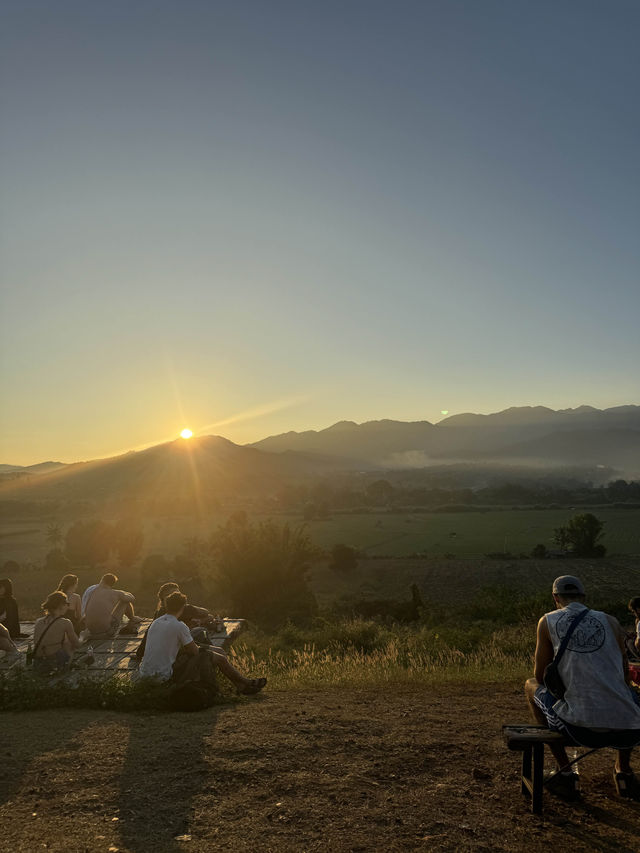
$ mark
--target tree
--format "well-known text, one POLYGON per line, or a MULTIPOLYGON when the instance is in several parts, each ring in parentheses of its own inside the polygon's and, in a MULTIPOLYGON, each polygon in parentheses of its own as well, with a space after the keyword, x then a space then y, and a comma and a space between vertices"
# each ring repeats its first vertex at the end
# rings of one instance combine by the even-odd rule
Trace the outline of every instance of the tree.
POLYGON ((45 565, 46 569, 53 572, 54 571, 62 575, 67 574, 71 567, 70 562, 60 548, 55 548, 48 552, 45 558, 45 565))
POLYGON ((357 553, 355 549, 344 544, 335 544, 331 550, 331 561, 329 566, 332 570, 347 572, 356 568, 357 564, 357 553))
POLYGON ((120 565, 127 567, 131 566, 138 558, 142 550, 144 539, 144 534, 141 524, 131 519, 121 519, 114 525, 113 532, 113 545, 119 560, 120 565))
POLYGON ((49 524, 47 528, 46 537, 47 540, 54 550, 59 548, 64 539, 60 525, 54 524, 49 524))
POLYGON ((573 516, 565 527, 559 528, 554 531, 554 539, 559 546, 564 548, 568 547, 577 557, 601 557, 605 555, 607 549, 597 541, 603 536, 603 522, 590 512, 573 516))
POLYGON ((271 520, 257 524, 239 525, 229 522, 214 533, 211 540, 211 549, 216 561, 216 578, 238 614, 272 628, 287 621, 298 621, 306 619, 317 611, 317 603, 307 581, 309 563, 316 551, 304 527, 292 528, 288 523, 280 526, 271 520))
POLYGON ((367 486, 366 491, 368 500, 374 505, 385 505, 390 502, 394 494, 394 487, 386 480, 380 479, 367 486))
POLYGON ((540 543, 533 548, 531 556, 537 559, 543 559, 547 557, 548 553, 547 549, 545 545, 540 543))
POLYGON ((114 530, 112 525, 98 519, 87 521, 79 521, 75 523, 68 529, 65 539, 65 554, 73 565, 88 565, 93 566, 106 561, 113 546, 114 530))

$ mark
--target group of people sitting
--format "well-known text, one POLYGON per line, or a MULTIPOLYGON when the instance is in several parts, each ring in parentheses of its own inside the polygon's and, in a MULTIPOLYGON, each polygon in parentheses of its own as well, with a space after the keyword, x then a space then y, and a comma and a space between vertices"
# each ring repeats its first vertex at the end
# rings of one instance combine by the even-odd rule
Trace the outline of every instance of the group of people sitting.
MULTIPOLYGON (((267 683, 265 678, 247 678, 232 665, 222 650, 212 647, 206 630, 217 627, 217 618, 205 608, 190 605, 176 583, 172 582, 160 586, 156 613, 135 655, 140 664, 138 676, 172 682, 176 685, 197 682, 206 688, 215 689, 217 672, 222 673, 243 695, 253 695, 261 691, 267 683)), ((142 618, 134 613, 134 594, 114 588, 118 578, 112 573, 105 573, 99 583, 88 586, 81 598, 78 592, 78 577, 72 574, 65 575, 58 586, 41 605, 45 615, 35 622, 32 653, 34 670, 44 673, 58 672, 66 668, 83 641, 104 641, 119 635, 137 635, 142 618)), ((22 636, 11 581, 0 581, 0 649, 13 657, 20 653, 12 640, 22 636), (6 605, 7 593, 14 605, 6 605)))

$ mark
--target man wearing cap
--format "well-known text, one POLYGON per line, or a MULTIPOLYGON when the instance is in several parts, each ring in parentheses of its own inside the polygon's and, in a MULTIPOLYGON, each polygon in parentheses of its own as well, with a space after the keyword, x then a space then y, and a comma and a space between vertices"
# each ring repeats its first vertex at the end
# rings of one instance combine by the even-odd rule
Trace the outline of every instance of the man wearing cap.
MULTIPOLYGON (((630 686, 623 631, 615 618, 601 611, 589 610, 584 603, 586 595, 583 584, 577 577, 566 575, 555 579, 552 589, 556 609, 544 615, 538 623, 534 676, 525 683, 525 692, 535 718, 550 729, 561 732, 577 745, 618 747, 618 755, 614 771, 614 779, 619 795, 640 801, 640 782, 630 767, 631 748, 640 742, 640 707, 630 686), (558 664, 559 673, 565 688, 564 698, 558 699, 544 685, 545 668, 553 659, 574 622, 574 627, 558 664)), ((574 799, 578 794, 578 776, 570 769, 565 747, 552 743, 551 748, 559 769, 547 783, 550 790, 567 799, 574 799)))

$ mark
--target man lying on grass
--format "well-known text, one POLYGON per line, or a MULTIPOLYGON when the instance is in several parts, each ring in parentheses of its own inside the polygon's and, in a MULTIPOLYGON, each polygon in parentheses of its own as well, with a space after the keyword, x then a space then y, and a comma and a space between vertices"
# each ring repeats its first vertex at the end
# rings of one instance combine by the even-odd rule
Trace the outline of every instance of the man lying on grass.
MULTIPOLYGON (((640 782, 631 770, 630 761, 632 747, 640 742, 640 707, 637 696, 629 685, 629 675, 624 643, 625 635, 616 619, 603 612, 591 610, 584 605, 585 590, 579 578, 567 575, 555 579, 552 589, 556 610, 544 615, 538 622, 534 677, 526 681, 525 692, 536 720, 553 731, 560 731, 570 742, 590 747, 613 746, 619 749, 613 776, 618 793, 624 797, 640 801, 640 782), (554 659, 568 634, 568 639, 557 665, 562 684, 553 687, 547 673, 547 684, 555 690, 555 696, 545 684, 545 669, 554 659)), ((560 744, 551 744, 551 748, 559 769, 548 781, 549 790, 566 799, 575 799, 578 795, 578 776, 571 770, 565 748, 560 744)))
POLYGON ((187 604, 187 597, 176 590, 165 599, 165 613, 154 620, 148 630, 144 655, 139 671, 140 677, 153 677, 165 681, 172 680, 174 684, 179 685, 194 681, 209 687, 215 687, 215 671, 219 670, 237 689, 239 693, 246 695, 254 695, 266 686, 266 678, 252 679, 246 678, 231 664, 223 653, 210 647, 198 646, 192 638, 189 628, 180 619, 187 604))

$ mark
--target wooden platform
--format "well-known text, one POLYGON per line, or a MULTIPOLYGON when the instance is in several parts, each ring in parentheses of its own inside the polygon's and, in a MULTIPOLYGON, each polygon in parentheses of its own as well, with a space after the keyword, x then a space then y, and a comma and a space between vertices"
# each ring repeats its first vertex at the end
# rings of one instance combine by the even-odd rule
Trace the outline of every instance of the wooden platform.
MULTIPOLYGON (((118 636, 112 639, 99 641, 89 639, 83 643, 74 656, 73 663, 92 673, 110 673, 137 669, 138 664, 135 658, 135 653, 141 642, 147 629, 151 623, 152 619, 145 619, 140 625, 137 636, 118 636), (90 665, 87 660, 87 650, 90 645, 93 649, 94 662, 90 665)), ((19 658, 8 658, 4 652, 0 651, 0 672, 6 672, 25 665, 25 656, 29 643, 33 644, 34 622, 21 622, 21 630, 27 637, 13 640, 21 653, 19 658)), ((245 620, 241 619, 226 618, 222 620, 223 630, 214 634, 210 632, 209 636, 213 645, 226 651, 245 628, 245 620)))

